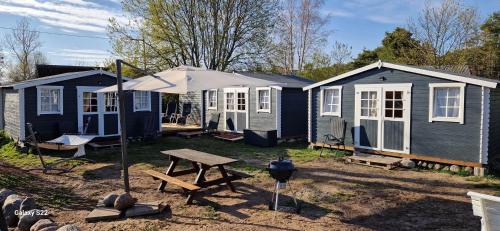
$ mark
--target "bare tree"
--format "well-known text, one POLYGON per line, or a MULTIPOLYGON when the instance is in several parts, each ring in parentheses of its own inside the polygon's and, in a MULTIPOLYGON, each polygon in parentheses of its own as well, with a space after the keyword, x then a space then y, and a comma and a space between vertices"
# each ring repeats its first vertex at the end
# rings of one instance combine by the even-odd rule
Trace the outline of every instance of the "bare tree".
POLYGON ((35 31, 32 27, 29 20, 25 18, 23 18, 12 31, 11 33, 6 35, 4 39, 7 48, 15 57, 15 63, 10 67, 12 67, 9 71, 9 78, 13 81, 20 81, 33 78, 35 77, 35 65, 41 61, 46 62, 44 57, 39 51, 41 44, 39 40, 39 32, 35 31))
POLYGON ((304 65, 311 54, 318 45, 323 44, 326 40, 326 32, 323 31, 323 28, 327 21, 326 17, 323 17, 320 12, 321 7, 325 3, 321 0, 302 0, 298 16, 297 47, 298 70, 302 70, 304 65))
POLYGON ((320 11, 323 4, 323 0, 285 0, 281 2, 280 9, 275 27, 275 56, 271 62, 275 65, 280 65, 283 73, 290 73, 295 69, 300 71, 304 69, 304 65, 312 59, 315 52, 326 40, 327 34, 323 29, 327 21, 327 16, 323 16, 320 11))
POLYGON ((250 0, 173 0, 169 1, 153 0, 126 0, 122 2, 124 10, 134 21, 129 25, 123 25, 112 19, 108 31, 113 43, 114 50, 116 54, 135 58, 138 63, 143 63, 147 62, 150 66, 155 63, 154 69, 162 69, 183 64, 197 66, 204 66, 210 69, 226 70, 231 66, 243 63, 249 59, 255 59, 262 55, 267 45, 267 38, 274 22, 275 0, 254 1, 250 0))
POLYGON ((349 46, 348 44, 337 41, 335 41, 332 49, 331 56, 332 61, 333 59, 334 64, 341 64, 345 63, 353 57, 351 57, 352 53, 352 46, 349 46))
POLYGON ((466 47, 469 41, 477 35, 479 29, 477 12, 476 8, 464 6, 460 1, 454 0, 445 0, 437 7, 433 6, 430 1, 427 1, 425 7, 416 20, 410 19, 409 28, 412 33, 424 44, 430 47, 434 56, 432 64, 436 66, 446 65, 445 60, 446 55, 452 52, 466 47))
POLYGON ((283 68, 285 73, 292 73, 295 63, 295 52, 296 48, 295 41, 295 31, 297 18, 297 14, 298 0, 289 0, 282 2, 280 11, 275 29, 277 37, 277 43, 275 49, 277 59, 276 59, 283 68))

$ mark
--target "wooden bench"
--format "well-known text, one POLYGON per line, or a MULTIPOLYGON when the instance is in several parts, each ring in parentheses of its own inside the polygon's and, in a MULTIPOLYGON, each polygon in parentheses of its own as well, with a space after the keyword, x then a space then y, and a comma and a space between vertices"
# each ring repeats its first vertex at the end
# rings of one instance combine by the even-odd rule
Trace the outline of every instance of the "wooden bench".
POLYGON ((158 172, 153 170, 145 170, 143 172, 151 176, 155 179, 161 179, 161 180, 178 186, 190 191, 196 191, 200 189, 200 187, 196 185, 180 180, 174 177, 169 176, 163 173, 158 172))

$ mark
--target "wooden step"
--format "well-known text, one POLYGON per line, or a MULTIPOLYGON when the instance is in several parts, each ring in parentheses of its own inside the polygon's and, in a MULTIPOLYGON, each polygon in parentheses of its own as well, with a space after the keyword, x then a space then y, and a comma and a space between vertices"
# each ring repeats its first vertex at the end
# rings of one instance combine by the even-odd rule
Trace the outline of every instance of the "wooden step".
POLYGON ((179 186, 183 188, 191 191, 195 191, 200 189, 200 187, 196 185, 180 180, 174 177, 169 176, 163 173, 158 172, 153 170, 145 170, 143 172, 151 176, 156 179, 160 179, 169 183, 179 186))
POLYGON ((399 162, 403 159, 393 157, 389 157, 385 156, 368 154, 356 152, 353 156, 351 156, 347 157, 347 161, 351 163, 353 163, 370 166, 373 167, 377 167, 387 169, 389 170, 394 168, 398 166, 399 162))

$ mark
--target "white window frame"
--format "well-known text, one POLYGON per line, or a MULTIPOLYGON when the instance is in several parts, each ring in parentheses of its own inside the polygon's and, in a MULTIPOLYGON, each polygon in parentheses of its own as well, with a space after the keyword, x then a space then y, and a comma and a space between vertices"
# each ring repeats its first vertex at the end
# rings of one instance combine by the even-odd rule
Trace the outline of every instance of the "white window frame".
POLYGON ((62 86, 50 86, 46 85, 44 86, 37 86, 37 113, 38 115, 57 114, 63 115, 63 106, 64 104, 63 99, 64 99, 63 95, 64 91, 64 87, 62 86), (56 89, 60 91, 59 96, 59 102, 60 102, 59 106, 59 110, 58 112, 50 111, 42 111, 41 102, 41 91, 44 90, 54 90, 52 89, 56 89))
POLYGON ((341 117, 342 113, 342 86, 322 86, 320 92, 320 116, 336 116, 341 117), (326 90, 338 90, 339 92, 339 100, 338 111, 336 112, 324 112, 323 108, 324 102, 324 91, 326 90))
POLYGON ((429 122, 439 121, 444 122, 454 122, 462 124, 464 124, 464 117, 465 95, 465 88, 466 84, 464 83, 430 83, 429 86, 429 122), (460 103, 459 108, 459 112, 458 117, 454 118, 446 117, 434 117, 434 112, 433 114, 434 106, 434 92, 435 88, 459 88, 460 90, 459 103, 460 103))
POLYGON ((134 112, 141 111, 151 111, 151 92, 149 91, 134 91, 133 94, 133 106, 134 112), (148 102, 148 106, 149 107, 145 108, 136 109, 135 104, 136 106, 136 93, 138 92, 147 92, 148 102))
POLYGON ((106 93, 102 93, 103 100, 103 105, 102 109, 104 114, 118 114, 119 112, 119 104, 118 93, 116 92, 104 92, 106 93), (106 94, 110 94, 113 93, 115 94, 115 98, 116 106, 115 104, 116 110, 117 111, 106 111, 106 94))
POLYGON ((257 113, 261 112, 266 113, 271 113, 271 102, 272 100, 271 96, 272 92, 271 91, 271 87, 257 87, 256 90, 256 111, 257 113), (269 108, 267 109, 259 109, 260 101, 259 92, 261 91, 268 91, 269 93, 269 108))
POLYGON ((211 90, 207 90, 207 109, 210 110, 217 110, 218 104, 217 106, 218 96, 218 90, 216 89, 209 89, 211 90), (215 92, 215 106, 211 107, 210 108, 210 103, 211 99, 210 96, 210 92, 215 92))

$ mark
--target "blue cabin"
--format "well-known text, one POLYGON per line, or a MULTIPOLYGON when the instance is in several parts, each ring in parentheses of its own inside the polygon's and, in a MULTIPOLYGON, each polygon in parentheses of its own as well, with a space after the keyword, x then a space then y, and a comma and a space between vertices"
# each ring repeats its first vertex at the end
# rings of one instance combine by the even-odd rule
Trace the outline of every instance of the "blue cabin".
MULTIPOLYGON (((18 141, 23 142, 28 135, 26 123, 31 123, 34 130, 42 141, 53 139, 63 134, 83 132, 84 126, 88 123, 87 134, 94 134, 98 136, 97 140, 103 140, 118 139, 120 132, 118 116, 118 101, 116 93, 96 93, 100 88, 116 85, 116 76, 112 73, 101 70, 88 70, 57 74, 0 86, 0 130, 4 130, 9 136, 18 141)), ((161 101, 159 93, 149 92, 131 91, 126 93, 126 121, 128 137, 143 137, 146 133, 159 132, 161 128, 160 113, 160 107, 161 101)))
POLYGON ((337 120, 344 120, 347 124, 345 141, 347 148, 362 152, 380 154, 433 162, 473 167, 480 172, 486 167, 498 168, 500 164, 499 140, 500 136, 500 90, 496 88, 499 81, 464 74, 460 74, 428 68, 400 65, 380 61, 302 88, 308 92, 308 140, 311 146, 324 146, 323 136, 330 133, 331 125, 337 120))

